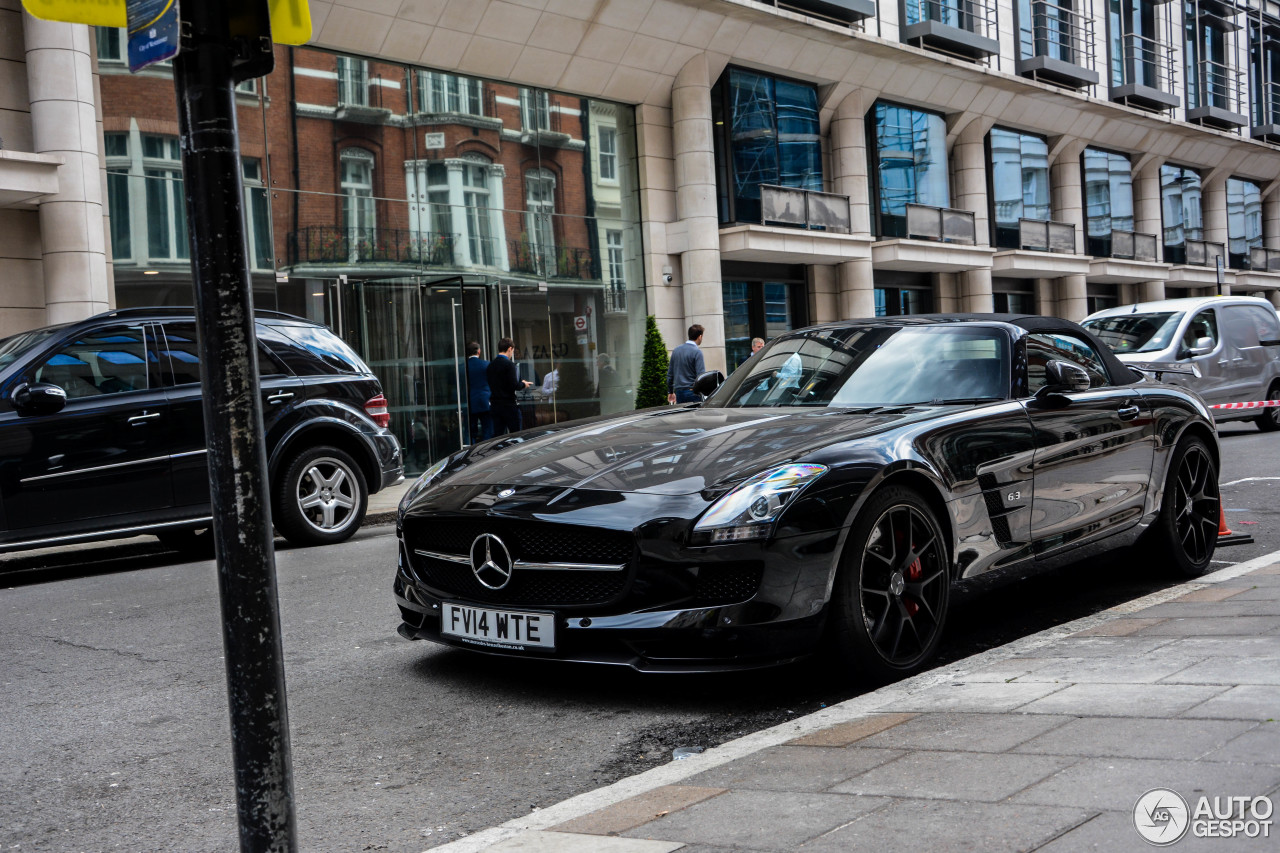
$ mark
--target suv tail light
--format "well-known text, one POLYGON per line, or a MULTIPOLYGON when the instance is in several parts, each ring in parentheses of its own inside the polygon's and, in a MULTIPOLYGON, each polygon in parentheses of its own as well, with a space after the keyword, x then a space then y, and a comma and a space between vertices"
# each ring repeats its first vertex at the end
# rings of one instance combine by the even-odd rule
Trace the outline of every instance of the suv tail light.
POLYGON ((364 406, 366 412, 373 421, 381 428, 388 428, 391 418, 387 406, 387 400, 383 394, 379 394, 366 402, 364 406))

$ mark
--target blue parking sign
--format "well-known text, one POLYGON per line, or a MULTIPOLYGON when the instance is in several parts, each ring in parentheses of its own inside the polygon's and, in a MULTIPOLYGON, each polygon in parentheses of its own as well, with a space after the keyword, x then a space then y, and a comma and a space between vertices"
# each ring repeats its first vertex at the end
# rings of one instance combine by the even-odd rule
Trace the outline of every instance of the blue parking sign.
POLYGON ((179 53, 179 25, 178 0, 127 0, 128 36, 128 59, 130 70, 135 72, 151 64, 171 59, 179 53))

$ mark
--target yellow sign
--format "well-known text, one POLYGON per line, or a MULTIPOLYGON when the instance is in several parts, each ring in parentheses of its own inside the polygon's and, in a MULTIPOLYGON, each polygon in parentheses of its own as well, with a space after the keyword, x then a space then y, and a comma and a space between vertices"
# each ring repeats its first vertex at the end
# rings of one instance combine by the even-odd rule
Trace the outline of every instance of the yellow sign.
MULTIPOLYGON (((47 20, 87 24, 96 26, 124 28, 127 24, 126 0, 22 0, 23 6, 35 17, 47 20)), ((312 24, 307 0, 268 0, 272 32, 272 39, 275 43, 300 45, 309 41, 312 34, 312 24)))

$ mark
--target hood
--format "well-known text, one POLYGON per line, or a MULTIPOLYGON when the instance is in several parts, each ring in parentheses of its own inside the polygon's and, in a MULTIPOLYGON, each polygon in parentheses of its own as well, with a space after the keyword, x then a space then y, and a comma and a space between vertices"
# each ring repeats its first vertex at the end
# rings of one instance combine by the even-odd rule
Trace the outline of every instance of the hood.
POLYGON ((725 488, 767 467, 800 458, 820 447, 880 432, 936 414, 935 407, 858 410, 838 409, 710 408, 660 409, 574 423, 549 430, 533 431, 479 445, 448 471, 447 485, 537 486, 675 495, 725 488))

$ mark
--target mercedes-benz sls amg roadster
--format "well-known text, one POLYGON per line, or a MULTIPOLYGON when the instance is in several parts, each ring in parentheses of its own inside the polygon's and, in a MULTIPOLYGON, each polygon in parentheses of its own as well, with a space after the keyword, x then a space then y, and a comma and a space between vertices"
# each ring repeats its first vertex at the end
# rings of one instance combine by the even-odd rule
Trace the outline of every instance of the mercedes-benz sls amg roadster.
POLYGON ((1195 394, 1141 378, 1081 327, 1052 317, 1003 315, 936 315, 843 322, 794 331, 771 341, 700 404, 656 408, 531 429, 466 448, 435 463, 400 503, 395 591, 403 635, 495 654, 617 664, 654 672, 743 668, 785 662, 825 649, 866 680, 889 680, 921 669, 940 645, 954 582, 993 570, 1060 565, 1126 546, 1182 577, 1204 572, 1214 552, 1219 515, 1217 436, 1209 412, 1195 394))

